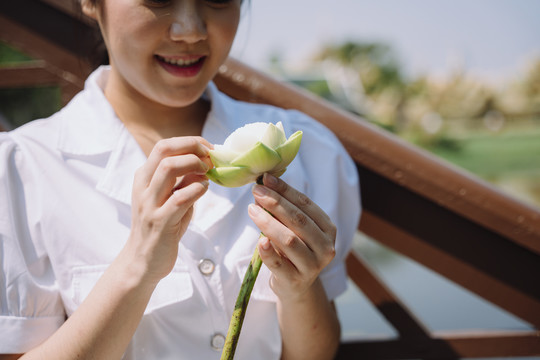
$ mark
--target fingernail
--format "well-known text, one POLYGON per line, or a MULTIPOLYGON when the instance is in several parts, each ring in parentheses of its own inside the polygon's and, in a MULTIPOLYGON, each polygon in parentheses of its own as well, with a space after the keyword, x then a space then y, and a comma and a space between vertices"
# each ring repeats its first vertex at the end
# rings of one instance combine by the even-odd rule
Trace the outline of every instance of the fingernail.
POLYGON ((260 245, 262 249, 266 251, 270 249, 270 243, 268 238, 264 237, 262 237, 260 241, 260 245))
POLYGON ((278 183, 278 179, 274 176, 268 173, 265 173, 265 183, 271 186, 276 186, 278 183))
POLYGON ((259 185, 254 185, 253 188, 253 193, 259 196, 264 196, 268 194, 268 190, 266 187, 259 185))
POLYGON ((203 187, 208 187, 209 185, 209 181, 207 180, 203 180, 202 182, 201 180, 201 185, 203 185, 203 187))
POLYGON ((261 212, 261 208, 258 206, 254 204, 250 204, 248 207, 248 211, 250 215, 254 216, 258 216, 261 212))

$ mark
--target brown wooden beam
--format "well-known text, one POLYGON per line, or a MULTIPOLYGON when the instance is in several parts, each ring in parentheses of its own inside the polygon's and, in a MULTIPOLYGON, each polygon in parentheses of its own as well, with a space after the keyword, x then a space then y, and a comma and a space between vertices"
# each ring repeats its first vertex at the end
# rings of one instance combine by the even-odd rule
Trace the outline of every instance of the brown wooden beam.
POLYGON ((0 132, 8 131, 9 129, 5 127, 4 126, 1 121, 0 123, 0 132))
POLYGON ((445 235, 441 234, 441 243, 430 243, 403 230, 390 221, 369 212, 365 211, 362 217, 360 228, 364 233, 392 249, 405 255, 507 311, 540 328, 540 301, 537 284, 539 279, 538 260, 528 258, 527 253, 523 253, 523 263, 515 262, 521 260, 511 250, 506 254, 512 259, 505 259, 505 254, 499 254, 502 249, 493 254, 490 248, 481 249, 472 241, 468 256, 478 255, 478 264, 489 262, 490 266, 499 268, 499 273, 509 270, 513 278, 520 277, 524 288, 518 289, 512 281, 507 281, 498 277, 490 271, 479 267, 475 262, 464 261, 460 256, 445 249, 444 243, 451 237, 455 235, 458 243, 469 242, 462 235, 451 234, 445 235))
POLYGON ((414 338, 425 337, 430 337, 429 331, 398 298, 369 267, 360 256, 352 252, 347 258, 346 262, 348 275, 378 310, 397 331, 401 338, 414 337, 414 338))
POLYGON ((530 323, 540 329, 540 287, 537 282, 540 277, 540 255, 526 249, 511 241, 415 193, 369 170, 360 167, 359 171, 362 183, 361 196, 364 209, 360 224, 360 230, 385 245, 407 256, 530 323))
POLYGON ((91 56, 93 50, 92 46, 96 36, 93 28, 88 25, 81 25, 80 21, 75 19, 52 6, 43 3, 37 0, 20 0, 16 1, 0 1, 0 39, 35 59, 43 60, 61 76, 66 77, 72 77, 71 82, 82 84, 84 80, 92 70, 92 65, 85 59, 91 56))
POLYGON ((19 88, 24 87, 47 86, 57 85, 61 80, 57 75, 52 73, 46 69, 45 61, 34 61, 26 63, 15 65, 17 66, 0 67, 0 88, 19 88))
POLYGON ((0 67, 0 88, 25 88, 41 86, 59 86, 61 91, 61 100, 64 105, 77 93, 80 91, 83 85, 75 78, 76 82, 71 82, 75 79, 71 76, 66 76, 66 73, 59 74, 54 67, 49 66, 43 61, 32 61, 12 66, 0 67))
POLYGON ((540 355, 540 332, 520 332, 486 333, 461 333, 446 335, 440 334, 431 339, 422 338, 413 340, 395 339, 342 343, 336 360, 375 359, 379 360, 388 359, 449 359, 472 358, 507 357, 524 357, 540 355))
POLYGON ((83 21, 83 16, 81 12, 79 17, 75 14, 76 10, 68 10, 78 4, 69 0, 65 0, 65 5, 60 5, 52 0, 48 1, 38 0, 19 0, 15 1, 6 1, 0 2, 0 13, 4 16, 16 22, 35 34, 39 34, 41 37, 71 53, 81 58, 85 58, 92 54, 93 49, 89 46, 101 37, 100 36, 96 25, 91 25, 83 21))
POLYGON ((80 0, 40 0, 42 3, 47 4, 60 10, 64 13, 71 16, 71 17, 88 25, 93 26, 95 25, 95 21, 88 17, 83 14, 80 5, 80 0))

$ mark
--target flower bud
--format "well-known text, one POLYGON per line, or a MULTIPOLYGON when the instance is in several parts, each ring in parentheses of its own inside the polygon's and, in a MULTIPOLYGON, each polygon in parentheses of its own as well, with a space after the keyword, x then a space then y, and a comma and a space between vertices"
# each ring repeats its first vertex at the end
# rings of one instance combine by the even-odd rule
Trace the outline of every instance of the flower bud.
POLYGON ((215 167, 207 172, 208 178, 218 184, 228 187, 238 187, 252 182, 265 173, 269 173, 277 177, 281 176, 295 157, 299 149, 303 131, 297 131, 287 139, 281 121, 276 124, 256 122, 244 126, 234 131, 225 141, 223 145, 215 145, 213 150, 210 150, 210 157, 215 167))

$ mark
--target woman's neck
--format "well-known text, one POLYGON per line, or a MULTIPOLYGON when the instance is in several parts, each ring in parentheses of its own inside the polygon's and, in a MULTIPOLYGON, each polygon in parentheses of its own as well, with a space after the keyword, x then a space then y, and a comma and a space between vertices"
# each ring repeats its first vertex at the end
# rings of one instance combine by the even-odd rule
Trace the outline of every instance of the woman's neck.
POLYGON ((116 114, 133 136, 147 157, 157 141, 166 138, 182 136, 200 136, 208 113, 210 109, 210 103, 202 98, 187 107, 171 107, 152 101, 126 84, 121 83, 113 78, 109 78, 105 91, 105 95, 114 108, 116 114))

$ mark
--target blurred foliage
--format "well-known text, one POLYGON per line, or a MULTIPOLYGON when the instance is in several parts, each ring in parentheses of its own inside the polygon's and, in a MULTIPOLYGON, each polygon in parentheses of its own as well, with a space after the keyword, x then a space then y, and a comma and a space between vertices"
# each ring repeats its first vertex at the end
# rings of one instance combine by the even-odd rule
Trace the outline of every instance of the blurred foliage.
POLYGON ((5 89, 0 89, 0 112, 5 118, 13 129, 35 119, 48 117, 60 109, 61 94, 58 87, 37 87, 35 88, 5 89))
POLYGON ((336 101, 341 105, 388 129, 410 139, 423 146, 438 146, 437 138, 441 141, 441 146, 447 146, 449 140, 445 133, 453 131, 463 126, 482 129, 495 133, 502 130, 515 118, 540 118, 540 59, 536 60, 522 77, 501 88, 496 88, 462 71, 457 71, 442 79, 426 76, 410 79, 405 79, 398 58, 388 45, 375 43, 357 43, 348 41, 340 45, 329 45, 314 57, 314 64, 323 64, 324 70, 333 67, 333 71, 323 71, 331 95, 311 89, 322 96, 336 101))
POLYGON ((405 77, 400 62, 393 50, 386 44, 350 42, 327 46, 314 57, 310 69, 302 70, 310 75, 311 81, 296 81, 306 76, 293 73, 287 74, 274 58, 274 68, 280 68, 282 76, 347 109, 417 145, 512 192, 519 187, 518 196, 540 207, 540 129, 540 59, 536 59, 523 74, 497 86, 459 69, 443 77, 435 77, 429 74, 411 79, 405 77), (326 82, 327 86, 322 86, 320 78, 326 82), (319 80, 313 75, 319 73, 319 80))
POLYGON ((327 82, 323 80, 310 80, 308 81, 296 80, 291 81, 291 82, 310 91, 311 92, 319 95, 325 98, 332 98, 332 93, 328 86, 327 82))
MULTIPOLYGON (((59 110, 61 103, 61 95, 59 87, 35 87, 33 88, 22 88, 0 89, 0 115, 2 119, 9 127, 14 128, 34 119, 47 117, 59 110)), ((0 66, 5 67, 15 65, 22 62, 32 61, 33 59, 25 54, 20 52, 4 43, 0 41, 0 66)))
POLYGON ((329 46, 318 55, 318 59, 323 60, 333 60, 344 66, 351 67, 357 71, 359 78, 362 83, 365 93, 369 95, 379 94, 386 89, 390 87, 402 88, 404 84, 398 60, 396 56, 390 47, 386 45, 377 43, 363 43, 347 42, 342 45, 333 46, 329 46))
POLYGON ((18 63, 33 60, 30 57, 16 50, 4 43, 0 41, 0 64, 4 66, 4 65, 12 63, 18 63))

